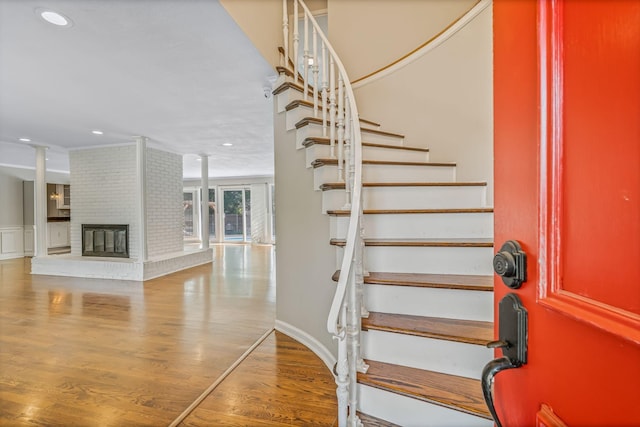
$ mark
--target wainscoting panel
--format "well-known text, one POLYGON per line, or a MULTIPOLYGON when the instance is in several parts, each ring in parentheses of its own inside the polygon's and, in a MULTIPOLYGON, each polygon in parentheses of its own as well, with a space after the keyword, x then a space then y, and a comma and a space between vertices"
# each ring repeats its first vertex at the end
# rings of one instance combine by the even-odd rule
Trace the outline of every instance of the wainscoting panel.
POLYGON ((23 244, 23 227, 5 227, 0 229, 0 259, 6 259, 24 257, 23 244))

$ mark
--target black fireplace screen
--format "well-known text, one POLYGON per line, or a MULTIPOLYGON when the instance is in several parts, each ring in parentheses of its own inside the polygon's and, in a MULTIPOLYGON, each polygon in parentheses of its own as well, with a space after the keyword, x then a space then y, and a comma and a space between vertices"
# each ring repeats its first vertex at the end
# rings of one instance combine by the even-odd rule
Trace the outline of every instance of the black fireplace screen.
POLYGON ((120 257, 129 258, 128 237, 128 225, 110 225, 82 224, 82 256, 112 257, 120 257))

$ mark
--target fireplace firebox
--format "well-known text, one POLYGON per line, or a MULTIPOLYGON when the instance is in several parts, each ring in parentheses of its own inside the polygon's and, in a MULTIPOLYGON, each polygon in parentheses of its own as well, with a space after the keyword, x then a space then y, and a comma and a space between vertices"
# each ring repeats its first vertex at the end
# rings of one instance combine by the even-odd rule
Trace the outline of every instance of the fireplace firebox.
POLYGON ((82 224, 82 256, 105 257, 114 257, 129 258, 128 229, 129 225, 97 224, 82 224))

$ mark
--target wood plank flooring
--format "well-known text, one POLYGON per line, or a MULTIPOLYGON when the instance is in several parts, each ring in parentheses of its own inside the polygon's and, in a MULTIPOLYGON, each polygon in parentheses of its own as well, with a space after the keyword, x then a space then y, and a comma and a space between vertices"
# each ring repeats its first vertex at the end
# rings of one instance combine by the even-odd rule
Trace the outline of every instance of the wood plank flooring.
MULTIPOLYGON (((30 275, 30 258, 0 261, 0 425, 155 426, 169 425, 262 335, 273 327, 275 315, 275 263, 272 246, 214 245, 214 263, 194 268, 146 282, 132 282, 30 275)), ((244 370, 247 384, 252 384, 255 369, 274 372, 269 381, 280 387, 297 391, 297 380, 324 375, 331 379, 331 375, 325 365, 304 365, 317 356, 303 348, 300 352, 306 374, 297 376, 286 370, 279 370, 279 352, 259 359, 267 366, 258 368, 254 365, 244 370)), ((251 404, 268 409, 281 420, 296 419, 296 413, 279 413, 291 408, 269 406, 271 402, 256 395, 251 404)), ((335 415, 335 411, 326 409, 335 403, 335 387, 329 383, 326 400, 321 392, 306 397, 319 399, 317 403, 328 414, 335 415)), ((215 425, 202 418, 193 418, 190 425, 215 425)), ((263 387, 267 380, 262 378, 254 383, 263 387)), ((276 348, 284 340, 275 340, 276 348)))
POLYGON ((274 332, 255 350, 179 425, 184 427, 209 425, 218 426, 333 426, 337 421, 337 407, 334 378, 319 358, 309 356, 309 350, 291 338, 278 332, 274 332), (268 363, 274 359, 278 363, 268 363), (282 380, 274 381, 277 377, 282 380))

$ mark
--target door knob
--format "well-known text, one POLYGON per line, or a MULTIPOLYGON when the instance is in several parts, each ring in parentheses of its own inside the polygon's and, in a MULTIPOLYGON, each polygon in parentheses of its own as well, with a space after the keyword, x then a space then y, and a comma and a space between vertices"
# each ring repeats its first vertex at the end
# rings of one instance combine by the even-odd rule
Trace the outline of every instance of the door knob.
POLYGON ((518 241, 512 240, 507 240, 502 246, 497 254, 493 257, 493 266, 494 270, 502 279, 505 285, 513 289, 519 288, 526 279, 526 255, 518 241))
POLYGON ((499 339, 488 343, 487 348, 501 348, 503 357, 492 360, 484 367, 481 378, 482 389, 485 401, 497 427, 502 427, 495 408, 492 387, 494 378, 499 372, 509 369, 518 368, 527 363, 528 343, 528 318, 527 311, 516 294, 510 292, 499 303, 498 331, 499 339))

